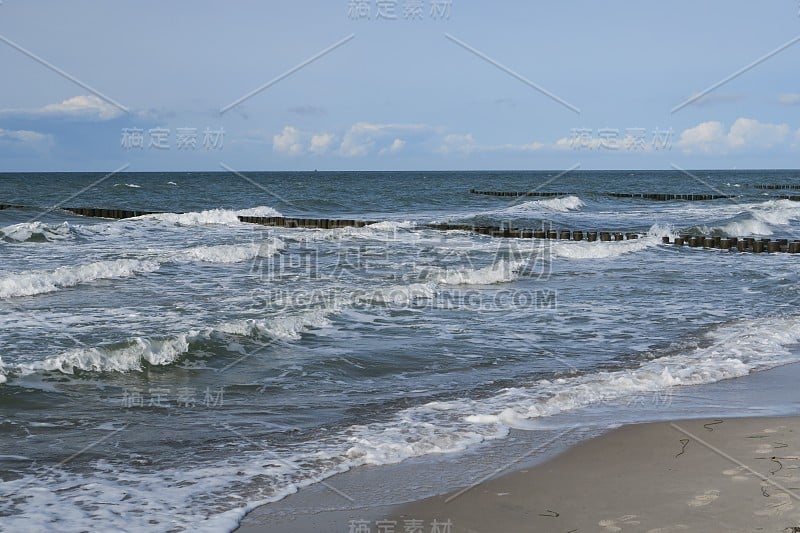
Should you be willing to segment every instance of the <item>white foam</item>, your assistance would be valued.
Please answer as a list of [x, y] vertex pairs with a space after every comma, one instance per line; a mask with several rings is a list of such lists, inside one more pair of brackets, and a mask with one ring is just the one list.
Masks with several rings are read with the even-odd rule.
[[744, 320], [719, 326], [706, 335], [710, 345], [644, 362], [636, 368], [550, 380], [539, 380], [527, 386], [505, 389], [494, 396], [477, 400], [437, 401], [402, 411], [385, 423], [350, 428], [352, 446], [347, 453], [348, 457], [375, 464], [396, 462], [416, 455], [457, 451], [478, 441], [503, 437], [512, 428], [530, 428], [530, 420], [545, 417], [607, 401], [617, 401], [626, 397], [647, 392], [664, 392], [675, 386], [698, 385], [742, 376], [798, 360], [798, 355], [790, 349], [800, 343], [800, 314], [787, 317]]
[[265, 335], [277, 339], [291, 341], [300, 340], [302, 333], [312, 328], [320, 328], [329, 327], [331, 323], [328, 317], [336, 309], [328, 308], [319, 308], [269, 319], [253, 319], [233, 321], [217, 326], [217, 330], [227, 333], [245, 336], [258, 336]]
[[556, 241], [551, 242], [553, 255], [557, 257], [573, 259], [600, 259], [617, 257], [651, 248], [657, 246], [661, 239], [654, 236], [645, 236], [637, 239], [618, 241], [603, 242], [599, 241], [592, 242], [584, 241], [566, 241], [562, 242]]
[[772, 235], [773, 231], [768, 224], [760, 220], [752, 219], [753, 218], [740, 221], [735, 221], [724, 225], [719, 228], [727, 235], [734, 236], [763, 235], [763, 236]]
[[56, 291], [60, 289], [87, 283], [102, 279], [115, 279], [131, 277], [139, 273], [146, 273], [158, 270], [160, 266], [158, 261], [129, 259], [116, 259], [118, 260], [101, 261], [80, 265], [64, 266], [51, 270], [33, 270], [12, 274], [0, 279], [0, 298], [7, 298], [34, 295]]
[[351, 239], [363, 239], [383, 241], [402, 241], [406, 235], [412, 240], [418, 238], [415, 233], [401, 230], [413, 230], [417, 224], [411, 221], [381, 221], [361, 227], [346, 227], [327, 229], [291, 229], [292, 232], [299, 232], [300, 238], [305, 241], [335, 241]]
[[[223, 454], [213, 466], [181, 465], [180, 470], [164, 465], [157, 477], [119, 461], [96, 460], [90, 473], [69, 473], [55, 468], [38, 475], [35, 485], [27, 478], [8, 481], [0, 489], [3, 496], [14, 494], [24, 502], [25, 514], [11, 515], [3, 523], [12, 529], [30, 528], [32, 524], [49, 524], [57, 517], [69, 524], [86, 524], [87, 529], [99, 523], [118, 529], [173, 528], [200, 531], [232, 530], [245, 513], [257, 505], [280, 499], [304, 486], [359, 465], [396, 463], [414, 456], [458, 452], [483, 441], [506, 437], [511, 427], [532, 427], [526, 421], [603, 401], [619, 399], [627, 395], [725, 379], [794, 360], [789, 347], [800, 342], [800, 315], [741, 321], [720, 326], [706, 334], [710, 345], [644, 362], [635, 369], [597, 373], [564, 379], [536, 381], [525, 387], [505, 389], [494, 396], [477, 400], [437, 401], [403, 410], [380, 422], [351, 426], [338, 435], [289, 452], [273, 450]], [[259, 500], [243, 501], [234, 487], [240, 488], [249, 480], [259, 480]], [[80, 505], [75, 502], [101, 502], [105, 505]], [[107, 426], [105, 431], [117, 431], [119, 427]], [[269, 479], [269, 486], [264, 488], [263, 479]]]
[[485, 267], [477, 269], [468, 269], [444, 270], [437, 273], [433, 278], [435, 282], [448, 285], [488, 285], [513, 281], [519, 278], [519, 269], [524, 266], [524, 262], [518, 261], [508, 261], [503, 258], [498, 261]]
[[264, 241], [237, 245], [215, 245], [203, 246], [191, 248], [181, 251], [175, 255], [175, 260], [182, 261], [182, 260], [195, 261], [214, 263], [237, 263], [251, 260], [257, 257], [268, 257], [273, 255], [285, 247], [284, 242], [277, 238], [273, 238]]
[[771, 200], [759, 205], [753, 210], [757, 212], [757, 218], [772, 225], [789, 225], [792, 221], [800, 219], [800, 202], [797, 202], [785, 199], [779, 200]]
[[527, 216], [534, 216], [538, 214], [549, 212], [558, 212], [563, 213], [580, 210], [581, 208], [585, 207], [585, 203], [577, 196], [566, 196], [539, 200], [534, 200], [522, 202], [502, 209], [484, 212], [480, 214], [491, 214], [522, 217]]
[[301, 334], [313, 328], [323, 328], [331, 326], [329, 316], [339, 309], [335, 306], [282, 315], [268, 319], [252, 319], [231, 321], [201, 330], [194, 330], [184, 333], [162, 338], [133, 337], [121, 345], [111, 346], [85, 347], [46, 357], [39, 361], [24, 363], [5, 369], [0, 359], [0, 384], [6, 381], [6, 373], [10, 372], [15, 375], [28, 375], [33, 373], [58, 371], [67, 374], [73, 374], [75, 370], [99, 372], [125, 372], [141, 370], [143, 362], [160, 366], [171, 364], [188, 352], [190, 343], [209, 339], [218, 333], [246, 336], [265, 336], [286, 341], [297, 341], [301, 339]]
[[352, 296], [354, 303], [363, 302], [371, 304], [386, 305], [406, 305], [415, 302], [416, 300], [433, 298], [437, 293], [436, 284], [432, 282], [425, 283], [414, 283], [403, 285], [395, 285], [387, 287], [368, 290], [355, 291]]
[[188, 351], [190, 341], [200, 335], [196, 331], [191, 333], [163, 339], [135, 338], [122, 347], [91, 347], [75, 349], [61, 354], [47, 357], [40, 361], [20, 364], [13, 371], [22, 375], [45, 371], [58, 371], [70, 375], [76, 370], [105, 372], [109, 371], [126, 372], [141, 369], [143, 361], [156, 365], [166, 365], [172, 363]]
[[733, 221], [723, 225], [718, 228], [730, 236], [764, 235], [773, 235], [773, 226], [787, 226], [800, 219], [800, 202], [782, 199], [780, 200], [771, 200], [756, 204], [752, 204], [744, 206], [747, 210], [748, 218], [737, 221]]
[[212, 225], [241, 225], [238, 216], [278, 217], [283, 215], [272, 207], [260, 206], [254, 208], [239, 210], [233, 210], [217, 209], [184, 213], [180, 214], [176, 213], [164, 213], [139, 216], [134, 219], [161, 221], [181, 226]]
[[416, 223], [412, 221], [383, 221], [370, 224], [363, 227], [368, 230], [389, 231], [399, 229], [411, 229], [416, 227]]
[[0, 229], [0, 239], [5, 240], [19, 242], [24, 242], [32, 240], [38, 240], [51, 241], [68, 239], [74, 236], [71, 226], [66, 221], [58, 225], [50, 224], [46, 224], [38, 221], [15, 224]]

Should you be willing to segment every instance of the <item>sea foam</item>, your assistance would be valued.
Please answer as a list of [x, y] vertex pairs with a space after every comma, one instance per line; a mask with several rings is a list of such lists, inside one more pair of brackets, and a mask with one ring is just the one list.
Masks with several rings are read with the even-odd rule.
[[28, 242], [47, 242], [65, 240], [75, 237], [75, 232], [68, 222], [64, 222], [60, 224], [47, 224], [40, 221], [35, 221], [16, 224], [0, 229], [0, 240], [13, 243]]
[[131, 277], [139, 273], [154, 272], [160, 268], [159, 262], [150, 260], [124, 259], [100, 261], [87, 264], [59, 267], [53, 270], [32, 270], [8, 275], [0, 279], [0, 298], [6, 298], [37, 295], [103, 279], [115, 279]]
[[238, 210], [215, 209], [196, 212], [180, 213], [162, 213], [149, 215], [145, 215], [135, 218], [142, 220], [149, 220], [170, 223], [180, 226], [215, 225], [238, 225], [242, 224], [238, 218], [240, 216], [271, 217], [279, 217], [283, 215], [273, 208], [265, 206], [260, 207]]

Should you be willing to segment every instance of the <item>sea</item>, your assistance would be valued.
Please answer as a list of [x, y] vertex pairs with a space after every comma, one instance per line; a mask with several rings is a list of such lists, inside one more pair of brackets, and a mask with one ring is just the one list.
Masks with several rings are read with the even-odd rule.
[[[800, 185], [800, 170], [612, 171], [571, 171], [0, 173], [0, 203], [25, 207], [0, 209], [0, 531], [233, 531], [248, 511], [362, 466], [379, 468], [431, 458], [447, 458], [502, 444], [514, 431], [527, 431], [546, 440], [593, 408], [605, 425], [645, 419], [668, 406], [676, 391], [700, 391], [712, 384], [800, 362], [800, 255], [784, 253], [741, 253], [663, 244], [662, 237], [684, 234], [796, 239], [800, 234], [800, 202], [780, 198], [792, 190], [762, 189], [757, 185]], [[639, 238], [605, 242], [510, 238], [430, 228], [432, 223], [635, 233]], [[373, 221], [367, 226], [330, 229], [272, 227], [241, 222], [238, 216], [323, 218]], [[159, 212], [122, 220], [77, 216], [64, 206]], [[705, 201], [665, 201], [611, 197], [607, 193], [724, 195], [732, 198]], [[471, 190], [559, 192], [554, 197], [474, 195]], [[414, 477], [403, 481], [414, 494]]]

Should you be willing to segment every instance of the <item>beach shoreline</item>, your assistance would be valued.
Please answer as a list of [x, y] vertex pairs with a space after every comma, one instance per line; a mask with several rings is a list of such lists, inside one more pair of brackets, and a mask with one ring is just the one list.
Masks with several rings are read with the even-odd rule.
[[[323, 484], [314, 484], [276, 503], [260, 506], [246, 516], [237, 531], [244, 533], [267, 531], [293, 533], [318, 530], [347, 532], [360, 525], [362, 531], [403, 530], [422, 521], [423, 531], [533, 531], [691, 531], [718, 531], [712, 526], [722, 519], [729, 531], [778, 531], [800, 525], [799, 505], [792, 496], [769, 483], [770, 457], [800, 457], [800, 407], [790, 392], [800, 373], [800, 364], [791, 364], [737, 379], [696, 387], [686, 387], [677, 392], [670, 407], [640, 413], [645, 420], [628, 419], [621, 424], [602, 424], [592, 418], [605, 416], [602, 406], [582, 419], [589, 426], [522, 458], [537, 445], [524, 437], [532, 432], [521, 431], [507, 438], [435, 463], [428, 458], [413, 459], [397, 465], [360, 467], [328, 479], [330, 487], [387, 493], [383, 499], [345, 501]], [[422, 497], [395, 496], [394, 500], [384, 486], [413, 471], [438, 472], [446, 488], [431, 496], [430, 483], [420, 482]], [[785, 460], [775, 479], [787, 488], [800, 487], [800, 461]], [[447, 485], [448, 473], [472, 469], [472, 483], [452, 481]], [[512, 450], [503, 460], [488, 455], [492, 449]], [[756, 448], [768, 441], [787, 445], [774, 448]], [[779, 476], [798, 471], [797, 481]], [[767, 482], [752, 472], [765, 472]], [[736, 464], [718, 450], [742, 463]], [[553, 420], [553, 432], [561, 421]]]

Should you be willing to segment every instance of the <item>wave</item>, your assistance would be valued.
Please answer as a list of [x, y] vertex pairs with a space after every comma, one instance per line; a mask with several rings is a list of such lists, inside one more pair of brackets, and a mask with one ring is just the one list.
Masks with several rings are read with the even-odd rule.
[[182, 260], [229, 264], [242, 262], [251, 260], [257, 257], [268, 257], [285, 248], [284, 242], [277, 238], [273, 238], [265, 241], [242, 245], [213, 245], [196, 247], [181, 251], [175, 255], [175, 260]]
[[782, 199], [780, 200], [771, 200], [746, 206], [747, 211], [739, 214], [747, 218], [735, 220], [713, 228], [722, 232], [729, 236], [740, 236], [757, 235], [768, 236], [774, 233], [773, 228], [777, 226], [787, 226], [800, 219], [800, 202]]
[[435, 283], [429, 282], [427, 283], [414, 283], [402, 285], [395, 285], [387, 287], [370, 290], [364, 290], [356, 292], [352, 296], [354, 303], [364, 303], [372, 305], [388, 305], [401, 306], [413, 303], [418, 300], [431, 299], [437, 294]]
[[129, 183], [118, 183], [114, 184], [114, 187], [120, 186], [124, 186], [130, 188], [141, 188], [141, 186], [137, 184]]
[[364, 304], [386, 306], [404, 306], [423, 300], [428, 300], [436, 297], [446, 286], [461, 285], [490, 285], [515, 281], [519, 278], [520, 272], [528, 262], [520, 260], [516, 261], [502, 259], [485, 267], [476, 269], [446, 269], [426, 267], [420, 269], [420, 277], [424, 277], [422, 281], [399, 285], [394, 285], [372, 289], [365, 289], [353, 292], [351, 296], [352, 305]]
[[651, 236], [640, 238], [639, 239], [620, 241], [602, 242], [598, 241], [592, 242], [581, 241], [571, 242], [551, 242], [553, 256], [558, 257], [572, 259], [601, 259], [617, 257], [631, 253], [637, 252], [657, 246], [661, 239]]
[[527, 386], [505, 389], [494, 396], [477, 400], [437, 401], [402, 411], [386, 423], [356, 426], [349, 429], [351, 446], [346, 453], [349, 458], [373, 464], [393, 463], [418, 455], [462, 450], [476, 442], [505, 437], [511, 428], [530, 428], [530, 420], [590, 406], [600, 402], [617, 401], [644, 393], [668, 393], [672, 387], [705, 384], [742, 376], [800, 360], [792, 348], [800, 343], [800, 315], [779, 318], [769, 318], [738, 321], [718, 326], [704, 335], [706, 345], [641, 363], [637, 368], [616, 371], [598, 372], [581, 376], [537, 381]]
[[534, 418], [553, 415], [565, 411], [587, 406], [596, 402], [613, 400], [636, 393], [661, 391], [674, 386], [698, 385], [744, 376], [750, 373], [797, 361], [797, 356], [788, 348], [800, 342], [800, 317], [793, 316], [785, 318], [771, 318], [740, 321], [720, 326], [705, 335], [710, 346], [696, 348], [691, 352], [667, 356], [643, 363], [636, 369], [597, 373], [581, 377], [539, 381], [534, 388], [511, 389], [497, 398], [506, 405], [526, 405], [523, 409], [508, 407], [497, 414], [497, 421]]
[[169, 223], [181, 226], [214, 225], [240, 225], [239, 216], [274, 217], [284, 216], [279, 212], [271, 207], [263, 206], [253, 208], [238, 210], [215, 209], [196, 212], [180, 213], [161, 213], [141, 216], [128, 220], [149, 220]]
[[726, 236], [744, 236], [755, 235], [764, 236], [771, 235], [774, 233], [770, 225], [760, 220], [754, 219], [747, 219], [740, 221], [735, 221], [713, 229], [721, 230]]
[[250, 319], [233, 321], [200, 330], [159, 338], [136, 337], [122, 342], [104, 346], [79, 348], [45, 358], [39, 361], [18, 364], [12, 368], [4, 368], [0, 359], [0, 383], [5, 383], [7, 374], [24, 375], [41, 372], [60, 372], [66, 374], [74, 374], [76, 370], [91, 372], [120, 372], [141, 371], [144, 363], [156, 366], [166, 366], [174, 363], [189, 352], [191, 343], [209, 341], [220, 333], [224, 334], [289, 341], [299, 341], [302, 333], [314, 328], [323, 328], [331, 325], [329, 317], [337, 308], [319, 308], [267, 319]]
[[66, 221], [60, 224], [48, 224], [38, 221], [15, 224], [0, 229], [0, 240], [12, 243], [33, 242], [48, 242], [66, 240], [74, 237], [76, 233], [73, 227]]
[[403, 230], [412, 230], [417, 227], [417, 223], [412, 221], [381, 221], [361, 227], [347, 227], [327, 229], [301, 229], [297, 238], [306, 242], [313, 241], [336, 241], [357, 238], [373, 240], [390, 241], [402, 240], [404, 234], [413, 235], [408, 232], [403, 233]]
[[20, 364], [13, 372], [23, 375], [39, 372], [57, 371], [66, 374], [73, 374], [76, 370], [99, 372], [124, 372], [141, 370], [143, 362], [161, 366], [170, 364], [189, 351], [189, 343], [198, 338], [198, 334], [194, 332], [169, 338], [155, 339], [137, 337], [127, 342], [122, 346], [80, 348], [46, 358], [38, 362]]
[[524, 217], [527, 216], [540, 214], [543, 212], [557, 212], [564, 213], [579, 210], [587, 205], [578, 196], [565, 196], [540, 200], [535, 200], [527, 201], [501, 209], [482, 213], [485, 214], [491, 214]]
[[13, 274], [0, 279], [0, 298], [5, 298], [29, 296], [51, 292], [103, 279], [117, 279], [131, 277], [139, 273], [154, 272], [160, 268], [160, 263], [152, 260], [118, 259], [117, 260], [99, 261], [82, 265], [64, 266], [51, 270], [34, 270]]
[[249, 319], [230, 322], [216, 327], [220, 332], [244, 336], [267, 336], [275, 339], [291, 341], [301, 340], [301, 333], [313, 328], [321, 328], [330, 326], [329, 314], [335, 312], [336, 308], [321, 308], [304, 311], [293, 315], [286, 315], [270, 319]]
[[656, 247], [661, 243], [661, 237], [666, 235], [675, 236], [675, 230], [670, 226], [655, 224], [648, 231], [648, 235], [629, 240], [604, 242], [600, 241], [589, 242], [585, 241], [550, 241], [551, 249], [553, 256], [571, 259], [602, 259], [616, 257]]
[[519, 271], [526, 263], [522, 261], [510, 261], [501, 259], [495, 263], [479, 269], [469, 269], [443, 270], [436, 273], [432, 276], [432, 281], [440, 284], [451, 285], [489, 285], [514, 281], [519, 278]]
[[0, 279], [0, 299], [38, 295], [93, 282], [98, 280], [130, 278], [138, 274], [154, 272], [164, 263], [177, 262], [200, 262], [226, 264], [240, 263], [260, 257], [270, 257], [285, 248], [285, 243], [276, 237], [264, 241], [244, 244], [200, 246], [174, 252], [168, 252], [146, 259], [123, 259], [100, 261], [87, 264], [59, 267], [53, 270], [33, 270], [10, 274]]
[[[70, 472], [51, 469], [44, 491], [28, 477], [8, 481], [4, 495], [24, 497], [26, 510], [74, 504], [76, 500], [96, 501], [112, 493], [120, 504], [103, 519], [122, 528], [160, 526], [202, 531], [232, 530], [247, 511], [266, 502], [276, 501], [308, 485], [352, 468], [367, 464], [385, 465], [420, 456], [456, 452], [486, 441], [505, 438], [513, 427], [531, 428], [530, 420], [585, 406], [600, 401], [612, 401], [649, 391], [667, 390], [674, 386], [711, 382], [796, 360], [788, 348], [800, 341], [800, 316], [751, 320], [720, 325], [706, 334], [707, 346], [693, 348], [643, 363], [634, 369], [534, 382], [527, 387], [502, 390], [493, 396], [476, 400], [435, 401], [403, 410], [373, 423], [355, 424], [306, 446], [301, 444], [290, 450], [228, 455], [214, 465], [184, 465], [177, 469], [166, 466], [157, 477], [128, 463], [113, 464], [101, 460], [93, 471]], [[220, 496], [255, 481], [262, 489], [268, 478], [270, 491], [257, 491], [243, 502], [237, 491], [220, 506]], [[44, 523], [49, 515], [31, 513], [6, 517], [9, 525], [30, 526], [32, 516]], [[97, 516], [81, 507], [68, 507], [74, 511], [73, 522], [96, 524]]]

